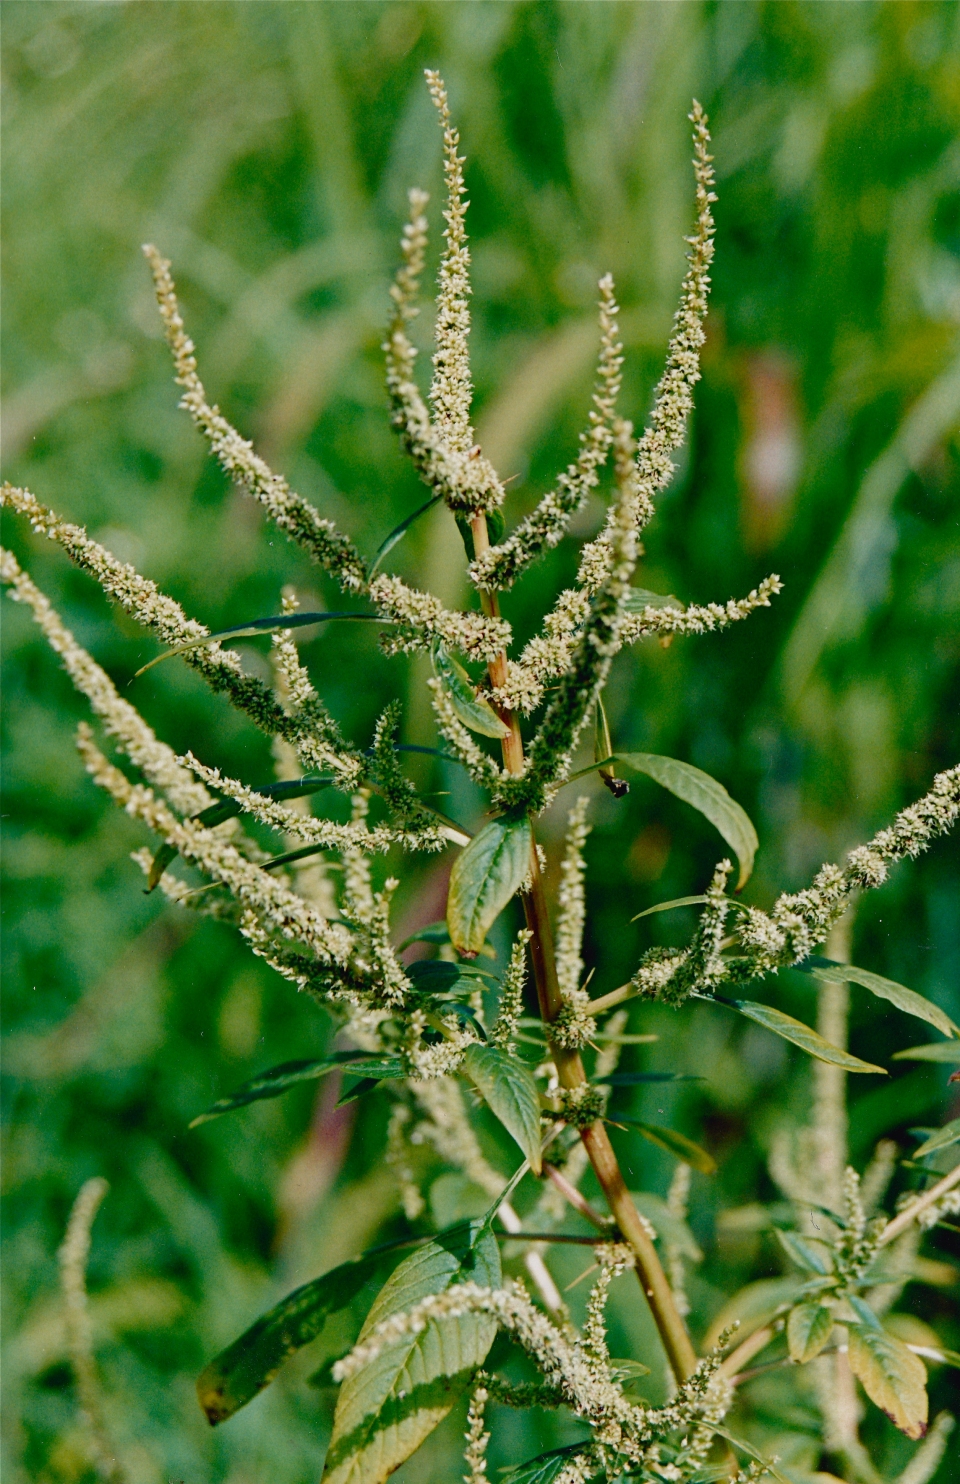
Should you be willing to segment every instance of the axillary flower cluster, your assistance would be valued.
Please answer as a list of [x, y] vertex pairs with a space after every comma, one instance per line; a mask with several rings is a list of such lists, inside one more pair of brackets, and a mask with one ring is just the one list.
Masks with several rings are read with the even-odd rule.
[[[274, 741], [277, 780], [252, 786], [164, 743], [77, 642], [11, 552], [2, 553], [2, 577], [14, 599], [27, 605], [111, 744], [143, 780], [131, 781], [84, 724], [76, 742], [91, 779], [160, 840], [134, 857], [149, 881], [178, 906], [233, 922], [258, 956], [334, 1014], [347, 1047], [337, 1064], [392, 1100], [387, 1154], [411, 1220], [425, 1208], [418, 1179], [427, 1145], [489, 1194], [495, 1206], [455, 1270], [442, 1264], [391, 1309], [382, 1290], [378, 1319], [334, 1370], [343, 1385], [325, 1478], [379, 1481], [408, 1456], [467, 1384], [474, 1387], [466, 1441], [470, 1484], [486, 1479], [485, 1403], [567, 1406], [591, 1431], [543, 1480], [702, 1478], [731, 1397], [720, 1348], [698, 1360], [684, 1323], [682, 1248], [668, 1235], [672, 1287], [654, 1245], [660, 1235], [629, 1194], [605, 1129], [606, 1087], [622, 1043], [624, 1012], [606, 1013], [635, 994], [676, 1004], [805, 960], [861, 890], [880, 884], [892, 862], [919, 853], [960, 814], [960, 769], [939, 776], [929, 794], [839, 867], [825, 865], [808, 891], [780, 898], [769, 913], [740, 907], [725, 894], [730, 861], [718, 865], [696, 933], [685, 949], [649, 953], [627, 986], [592, 1000], [583, 978], [585, 799], [571, 809], [553, 936], [533, 822], [570, 778], [586, 724], [602, 716], [601, 694], [619, 650], [646, 637], [713, 632], [766, 607], [782, 585], [774, 574], [743, 598], [703, 605], [658, 601], [632, 585], [643, 531], [672, 476], [697, 381], [714, 245], [713, 180], [706, 116], [692, 109], [696, 211], [678, 309], [649, 423], [639, 438], [617, 410], [623, 360], [613, 279], [599, 280], [599, 358], [591, 411], [576, 458], [511, 534], [504, 533], [504, 484], [476, 442], [471, 420], [469, 268], [463, 159], [440, 76], [426, 74], [441, 123], [447, 198], [430, 391], [420, 392], [410, 334], [427, 245], [426, 194], [413, 190], [384, 349], [392, 422], [420, 477], [461, 526], [474, 605], [458, 611], [365, 560], [352, 541], [270, 469], [206, 396], [167, 262], [152, 245], [145, 249], [184, 407], [228, 476], [377, 623], [386, 654], [427, 651], [435, 662], [430, 698], [449, 755], [487, 792], [489, 821], [474, 838], [423, 800], [403, 772], [398, 703], [385, 706], [367, 746], [348, 741], [300, 662], [293, 638], [301, 616], [288, 594], [276, 619], [257, 621], [272, 633], [273, 685], [244, 674], [239, 657], [147, 579], [23, 489], [3, 485], [2, 500], [60, 548], [119, 605]], [[391, 877], [375, 890], [370, 858], [392, 850], [435, 852], [458, 846], [439, 958], [405, 966], [390, 934]], [[504, 1179], [482, 1154], [463, 1091], [469, 1086], [504, 1124], [535, 1173], [549, 1176], [528, 1219], [544, 1237], [524, 1243], [526, 1270], [535, 1290], [472, 1277], [495, 1218], [510, 1235], [522, 1231]], [[498, 597], [564, 536], [610, 463], [613, 494], [602, 531], [584, 547], [575, 584], [558, 595], [538, 634], [516, 656]], [[623, 1374], [606, 1352], [604, 1307], [612, 1277], [632, 1268], [651, 1307], [676, 1388], [661, 1409], [627, 1399]], [[546, 1239], [569, 1204], [595, 1224], [598, 1276], [583, 1334], [577, 1335], [544, 1257]], [[490, 1014], [491, 975], [481, 963], [488, 927], [516, 893], [526, 916]], [[514, 1336], [541, 1374], [540, 1384], [514, 1387], [480, 1369], [497, 1326]], [[424, 1383], [444, 1379], [446, 1403], [415, 1411], [397, 1377], [376, 1391], [390, 1355], [416, 1355]], [[290, 1086], [277, 1067], [209, 1111], [211, 1117]], [[232, 1348], [214, 1363], [204, 1405], [215, 1422], [226, 1416], [222, 1381]], [[348, 820], [312, 814], [308, 798], [326, 789], [350, 798]], [[540, 1011], [540, 1034], [530, 1037], [523, 1012], [528, 958]], [[454, 1335], [467, 1370], [422, 1347], [427, 1336]], [[577, 1188], [592, 1165], [610, 1214], [593, 1212]], [[285, 849], [271, 857], [243, 827], [250, 820], [277, 833]], [[589, 768], [622, 787], [601, 747]], [[178, 858], [205, 878], [199, 889], [175, 872]], [[766, 1468], [756, 1461], [726, 1474], [744, 1481]], [[357, 1380], [366, 1377], [368, 1412], [358, 1414]], [[583, 1047], [598, 1050], [592, 1079], [584, 1072]], [[540, 1063], [524, 1060], [519, 1047], [537, 1043]], [[673, 1207], [684, 1212], [687, 1184], [680, 1184]], [[486, 1279], [499, 1277], [499, 1261], [486, 1258]], [[474, 678], [456, 656], [486, 667]], [[387, 1423], [387, 1402], [406, 1419]]]

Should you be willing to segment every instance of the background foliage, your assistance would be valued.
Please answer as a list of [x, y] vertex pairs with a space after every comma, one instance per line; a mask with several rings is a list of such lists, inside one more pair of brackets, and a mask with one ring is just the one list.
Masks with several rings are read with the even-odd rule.
[[[641, 584], [689, 600], [724, 599], [778, 569], [787, 587], [773, 609], [719, 637], [643, 646], [621, 656], [606, 698], [617, 745], [678, 755], [718, 775], [758, 822], [762, 848], [747, 897], [761, 904], [864, 837], [960, 754], [958, 471], [960, 272], [960, 12], [950, 3], [339, 3], [7, 4], [3, 4], [6, 107], [5, 473], [138, 565], [212, 628], [273, 611], [287, 581], [311, 608], [332, 600], [317, 572], [226, 485], [177, 403], [139, 243], [152, 239], [172, 259], [210, 393], [281, 469], [369, 551], [424, 498], [388, 427], [379, 347], [407, 186], [439, 187], [439, 144], [421, 68], [443, 69], [469, 158], [479, 440], [513, 485], [515, 516], [572, 456], [590, 390], [596, 277], [611, 268], [624, 309], [628, 412], [642, 418], [667, 337], [692, 210], [687, 111], [695, 93], [712, 117], [720, 194], [714, 298], [690, 453], [650, 530]], [[6, 750], [6, 1463], [10, 1479], [83, 1480], [87, 1468], [60, 1322], [54, 1251], [82, 1180], [103, 1173], [113, 1186], [95, 1230], [90, 1285], [112, 1425], [131, 1479], [292, 1484], [318, 1476], [332, 1395], [305, 1387], [309, 1351], [243, 1413], [212, 1434], [192, 1395], [196, 1371], [275, 1297], [402, 1225], [382, 1148], [378, 1100], [333, 1113], [331, 1091], [303, 1091], [188, 1133], [189, 1118], [260, 1067], [324, 1050], [329, 1024], [215, 923], [188, 921], [143, 892], [128, 853], [142, 838], [89, 784], [71, 745], [81, 706], [24, 613], [6, 607]], [[696, 1334], [747, 1276], [781, 1270], [772, 1242], [719, 1214], [774, 1195], [764, 1161], [776, 1128], [807, 1106], [810, 1064], [772, 1037], [708, 1008], [634, 1012], [631, 1027], [661, 1034], [636, 1063], [704, 1074], [678, 1091], [621, 1091], [618, 1105], [640, 1117], [665, 1111], [721, 1160], [717, 1177], [694, 1176], [693, 1225], [708, 1257], [692, 1289]], [[622, 982], [650, 942], [680, 940], [683, 913], [626, 923], [652, 902], [703, 889], [717, 852], [709, 825], [642, 779], [625, 801], [594, 797], [588, 950], [600, 991]], [[960, 1018], [960, 865], [948, 840], [865, 902], [856, 930], [856, 961], [908, 983]], [[420, 662], [385, 661], [362, 624], [309, 640], [302, 651], [334, 711], [358, 739], [399, 681], [409, 742], [433, 740]], [[130, 694], [168, 741], [255, 783], [271, 774], [265, 739], [172, 662], [136, 682]], [[86, 579], [12, 523], [6, 535], [84, 643], [122, 684], [156, 651]], [[851, 1144], [861, 1163], [880, 1134], [900, 1137], [947, 1112], [946, 1068], [894, 1063], [889, 1086], [852, 1088]], [[460, 539], [446, 513], [421, 523], [396, 554], [398, 569], [452, 601], [463, 578]], [[920, 1038], [897, 1012], [854, 992], [853, 1050], [873, 1062]], [[575, 559], [565, 541], [506, 602], [519, 636]], [[441, 915], [448, 858], [407, 879], [399, 915], [404, 931]], [[398, 1478], [458, 1476], [458, 1411]], [[495, 1440], [494, 1464], [522, 1458], [567, 1436], [511, 1415]], [[670, 1161], [649, 1145], [622, 1145], [635, 1184], [665, 1192]], [[754, 1384], [753, 1439], [777, 1451], [783, 1397]], [[812, 1019], [811, 980], [786, 974], [773, 993], [784, 1010]], [[441, 770], [420, 784], [451, 792], [444, 807], [466, 821], [477, 806], [461, 779]], [[956, 1317], [926, 1288], [916, 1303], [958, 1349]], [[891, 1474], [904, 1442], [874, 1413], [869, 1421]], [[653, 1344], [639, 1305], [624, 1345]]]

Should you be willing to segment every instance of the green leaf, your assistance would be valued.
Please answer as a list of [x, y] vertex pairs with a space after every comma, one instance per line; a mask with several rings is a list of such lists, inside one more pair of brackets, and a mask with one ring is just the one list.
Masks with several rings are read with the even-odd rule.
[[762, 1465], [765, 1472], [779, 1484], [791, 1484], [790, 1480], [767, 1458], [741, 1439], [721, 1427], [714, 1427], [713, 1431], [751, 1459]]
[[552, 1484], [567, 1464], [576, 1454], [581, 1453], [589, 1446], [589, 1439], [585, 1441], [549, 1451], [529, 1460], [516, 1469], [503, 1476], [502, 1484]]
[[368, 621], [389, 624], [393, 622], [378, 615], [349, 612], [334, 612], [324, 611], [270, 616], [254, 620], [200, 637], [166, 650], [135, 672], [136, 679], [167, 658], [190, 651], [208, 644], [281, 631], [336, 620]]
[[615, 1124], [623, 1124], [635, 1129], [643, 1136], [678, 1159], [705, 1174], [715, 1173], [717, 1167], [715, 1162], [709, 1154], [688, 1138], [674, 1130], [660, 1126], [650, 1125], [634, 1118], [617, 1115], [607, 1120]]
[[522, 1061], [493, 1046], [473, 1044], [467, 1050], [464, 1061], [464, 1069], [495, 1115], [516, 1141], [535, 1174], [539, 1175], [541, 1168], [541, 1123], [539, 1094], [532, 1074]]
[[524, 881], [529, 871], [532, 836], [529, 822], [526, 818], [517, 820], [495, 819], [474, 837], [455, 862], [450, 879], [447, 907], [447, 920], [452, 944], [462, 953], [478, 953], [483, 946], [488, 929]]
[[[499, 545], [502, 541], [505, 533], [505, 520], [501, 508], [496, 508], [486, 513], [488, 539], [491, 546]], [[455, 519], [463, 541], [468, 560], [473, 562], [475, 555], [472, 530], [469, 518], [456, 512]]]
[[892, 1060], [911, 1060], [960, 1065], [960, 1042], [952, 1040], [942, 1042], [928, 1043], [893, 1053]]
[[855, 966], [813, 956], [794, 967], [825, 982], [841, 983], [852, 982], [866, 988], [880, 998], [887, 1000], [901, 1010], [931, 1024], [948, 1036], [960, 1037], [960, 1030], [943, 1010], [919, 994], [896, 982]]
[[641, 588], [631, 588], [627, 595], [624, 604], [624, 612], [632, 614], [642, 613], [646, 607], [664, 608], [668, 607], [683, 611], [683, 604], [673, 595], [664, 595]]
[[884, 1330], [865, 1325], [848, 1327], [848, 1358], [851, 1369], [861, 1382], [869, 1398], [888, 1415], [893, 1423], [910, 1438], [916, 1440], [922, 1437], [926, 1429], [928, 1408], [925, 1365], [902, 1342]]
[[[449, 929], [445, 920], [429, 924], [413, 933], [399, 945], [398, 951], [402, 951], [413, 944], [419, 942], [439, 944], [446, 944], [450, 942]], [[480, 951], [486, 958], [496, 958], [496, 951], [489, 943], [485, 943]]]
[[391, 531], [378, 548], [368, 574], [368, 578], [372, 580], [383, 560], [390, 551], [401, 541], [407, 532], [417, 519], [436, 505], [443, 499], [443, 495], [435, 495], [423, 504]]
[[697, 768], [676, 759], [645, 753], [616, 754], [618, 758], [637, 770], [648, 775], [679, 798], [701, 812], [714, 826], [736, 854], [740, 867], [737, 889], [741, 889], [751, 874], [758, 843], [756, 832], [747, 814], [719, 782]]
[[394, 1259], [394, 1253], [381, 1252], [354, 1259], [298, 1288], [262, 1316], [203, 1370], [196, 1383], [199, 1402], [212, 1426], [225, 1421], [269, 1384], [288, 1357], [317, 1337], [329, 1316], [346, 1308], [376, 1274]]
[[[254, 792], [263, 797], [274, 800], [304, 797], [331, 786], [333, 781], [331, 777], [307, 775], [299, 779], [285, 781], [257, 788]], [[204, 827], [211, 828], [232, 818], [238, 817], [242, 812], [241, 805], [237, 800], [228, 798], [216, 802], [191, 818]], [[179, 855], [176, 847], [165, 841], [154, 857], [148, 875], [146, 892], [153, 892], [167, 867]]]
[[[431, 1321], [420, 1333], [395, 1340], [341, 1385], [323, 1477], [324, 1484], [380, 1484], [418, 1448], [457, 1401], [486, 1357], [496, 1333], [496, 1323], [486, 1315], [472, 1315]], [[360, 1334], [361, 1341], [382, 1321], [394, 1314], [406, 1312], [428, 1295], [443, 1292], [454, 1284], [468, 1280], [493, 1288], [501, 1286], [501, 1269], [496, 1240], [481, 1222], [476, 1221], [437, 1238], [406, 1259], [389, 1278], [371, 1308]]]
[[731, 1000], [716, 996], [717, 1002], [732, 1006], [748, 1018], [796, 1045], [809, 1054], [824, 1062], [838, 1066], [850, 1072], [886, 1074], [885, 1069], [865, 1062], [826, 1041], [816, 1031], [773, 1007], [759, 1002]]
[[510, 735], [510, 728], [503, 723], [487, 700], [478, 693], [466, 670], [439, 644], [434, 644], [432, 651], [433, 670], [443, 684], [454, 710], [459, 718], [468, 728], [485, 736], [500, 739]]
[[960, 1140], [960, 1117], [949, 1122], [914, 1151], [914, 1158], [923, 1157], [948, 1147]]
[[367, 1078], [377, 1079], [402, 1077], [408, 1075], [404, 1065], [398, 1058], [378, 1058], [361, 1051], [346, 1051], [316, 1060], [302, 1060], [286, 1062], [259, 1074], [242, 1085], [235, 1093], [219, 1100], [206, 1111], [192, 1120], [189, 1127], [193, 1128], [233, 1110], [259, 1100], [277, 1097], [301, 1082], [315, 1080], [336, 1069]]
[[647, 1083], [660, 1083], [674, 1081], [705, 1080], [697, 1074], [681, 1074], [673, 1072], [619, 1072], [604, 1076], [594, 1077], [590, 1079], [595, 1085], [622, 1086], [629, 1086]]
[[[629, 920], [636, 921], [653, 914], [672, 909], [690, 905], [703, 905], [713, 900], [705, 894], [689, 896], [657, 904], [637, 914]], [[746, 905], [733, 898], [728, 899], [730, 907], [745, 911], [747, 910]]]
[[818, 1355], [830, 1338], [834, 1325], [833, 1315], [829, 1307], [815, 1302], [805, 1302], [794, 1307], [790, 1312], [787, 1323], [787, 1338], [790, 1357], [794, 1362], [805, 1363]]
[[666, 1244], [678, 1247], [683, 1254], [694, 1262], [701, 1262], [704, 1256], [686, 1222], [674, 1214], [665, 1200], [648, 1192], [630, 1192], [631, 1198], [639, 1211], [653, 1226], [659, 1239]]
[[790, 1258], [803, 1269], [821, 1276], [826, 1276], [834, 1271], [829, 1248], [824, 1244], [801, 1236], [794, 1232], [775, 1227], [776, 1236]]

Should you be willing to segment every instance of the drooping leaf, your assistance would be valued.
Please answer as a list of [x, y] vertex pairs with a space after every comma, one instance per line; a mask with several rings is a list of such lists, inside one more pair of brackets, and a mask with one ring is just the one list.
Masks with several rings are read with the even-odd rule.
[[345, 1069], [349, 1073], [356, 1073], [359, 1079], [346, 1087], [338, 1099], [336, 1106], [341, 1107], [378, 1088], [381, 1082], [387, 1080], [402, 1079], [408, 1075], [408, 1069], [402, 1061], [392, 1058], [377, 1059], [372, 1057], [365, 1062]]
[[495, 982], [496, 976], [490, 971], [471, 963], [454, 963], [443, 960], [418, 960], [407, 967], [406, 972], [418, 990], [434, 995], [472, 992], [482, 986], [484, 980]]
[[631, 1192], [631, 1198], [639, 1211], [653, 1226], [659, 1239], [668, 1245], [675, 1246], [692, 1262], [701, 1262], [703, 1255], [687, 1223], [673, 1212], [665, 1200], [649, 1192]]
[[478, 954], [493, 922], [525, 880], [530, 868], [531, 830], [528, 820], [495, 819], [474, 837], [455, 862], [450, 879], [447, 907], [447, 920], [451, 941], [460, 952]]
[[734, 1007], [743, 1015], [788, 1040], [819, 1060], [841, 1067], [850, 1072], [886, 1074], [885, 1069], [865, 1062], [845, 1051], [834, 1046], [809, 1027], [771, 1006], [758, 1002], [726, 999], [716, 995], [717, 1001]]
[[[864, 969], [823, 958], [812, 956], [794, 967], [822, 981], [837, 983], [853, 982], [866, 988], [878, 997], [886, 1000], [901, 1010], [931, 1024], [948, 1036], [960, 1037], [960, 1030], [942, 1009], [916, 992], [896, 982]], [[956, 1048], [960, 1052], [960, 1042]]]
[[[419, 1333], [392, 1341], [375, 1358], [342, 1383], [323, 1476], [324, 1484], [381, 1484], [424, 1440], [450, 1410], [485, 1359], [496, 1333], [495, 1323], [485, 1315], [469, 1315], [432, 1321]], [[389, 1278], [371, 1308], [360, 1335], [361, 1340], [390, 1315], [405, 1312], [429, 1295], [442, 1292], [458, 1282], [471, 1281], [494, 1288], [502, 1282], [497, 1242], [481, 1222], [476, 1221], [437, 1238], [406, 1259]]]
[[829, 1275], [833, 1270], [829, 1247], [824, 1243], [775, 1227], [777, 1237], [789, 1257], [804, 1270], [822, 1276]]
[[570, 1460], [588, 1446], [587, 1441], [549, 1451], [529, 1460], [516, 1469], [502, 1476], [502, 1484], [552, 1484]]
[[940, 1042], [928, 1043], [893, 1053], [892, 1059], [924, 1061], [960, 1065], [960, 1041], [949, 1040]]
[[541, 1169], [541, 1123], [539, 1094], [532, 1073], [520, 1059], [492, 1046], [472, 1044], [467, 1050], [464, 1060], [464, 1070], [483, 1097], [492, 1111], [516, 1141], [536, 1175]]
[[193, 650], [215, 642], [224, 642], [239, 638], [256, 636], [336, 620], [368, 621], [389, 624], [394, 621], [373, 614], [323, 611], [270, 616], [250, 621], [194, 639], [166, 650], [135, 672], [135, 679], [167, 658]]
[[417, 519], [436, 505], [442, 500], [443, 495], [437, 495], [432, 497], [396, 526], [384, 540], [378, 548], [368, 574], [369, 580], [373, 578], [382, 562], [389, 552], [401, 541], [407, 532]]
[[948, 1147], [960, 1140], [960, 1117], [949, 1122], [918, 1147], [914, 1153], [914, 1158], [926, 1157], [928, 1155]]
[[[402, 951], [413, 944], [419, 942], [439, 944], [446, 944], [450, 942], [449, 929], [445, 920], [440, 922], [431, 923], [413, 933], [399, 945], [398, 951]], [[496, 951], [489, 943], [485, 943], [480, 951], [483, 956], [490, 958], [496, 958]]]
[[899, 1340], [885, 1330], [867, 1325], [851, 1325], [848, 1330], [848, 1358], [851, 1369], [861, 1382], [869, 1398], [888, 1415], [893, 1423], [910, 1438], [916, 1440], [922, 1437], [926, 1429], [928, 1410], [925, 1369], [922, 1361]]
[[144, 892], [148, 894], [155, 890], [168, 866], [176, 859], [179, 853], [177, 847], [165, 840], [153, 856], [147, 878], [147, 884]]
[[229, 1112], [259, 1100], [277, 1097], [301, 1082], [315, 1080], [334, 1070], [347, 1071], [354, 1075], [376, 1079], [400, 1077], [407, 1075], [404, 1065], [398, 1058], [375, 1057], [361, 1051], [345, 1051], [315, 1060], [302, 1060], [286, 1062], [259, 1074], [242, 1085], [235, 1093], [219, 1100], [203, 1113], [192, 1120], [189, 1127], [193, 1128]]
[[477, 692], [466, 670], [439, 644], [435, 644], [432, 651], [432, 657], [434, 672], [443, 685], [455, 712], [464, 725], [482, 735], [498, 739], [509, 736], [511, 731], [500, 719], [488, 701]]
[[803, 1364], [819, 1354], [830, 1338], [834, 1325], [833, 1314], [829, 1308], [817, 1302], [808, 1301], [797, 1305], [790, 1312], [787, 1323], [787, 1338], [790, 1357], [795, 1362]]
[[746, 813], [717, 780], [691, 765], [675, 759], [647, 753], [623, 753], [616, 756], [630, 766], [652, 778], [679, 798], [701, 812], [714, 826], [736, 854], [740, 868], [737, 890], [741, 889], [751, 874], [759, 840], [753, 825]]
[[643, 1136], [678, 1159], [705, 1174], [715, 1173], [717, 1167], [715, 1162], [709, 1154], [690, 1139], [674, 1130], [660, 1126], [647, 1124], [636, 1119], [618, 1114], [609, 1120], [615, 1124], [623, 1124], [636, 1130]]
[[318, 1336], [329, 1316], [346, 1308], [372, 1278], [396, 1260], [396, 1252], [378, 1252], [349, 1261], [295, 1290], [271, 1309], [206, 1366], [196, 1382], [200, 1405], [212, 1425], [225, 1421], [249, 1401], [273, 1379], [286, 1359]]
[[722, 1427], [715, 1427], [713, 1430], [738, 1450], [754, 1461], [762, 1465], [765, 1473], [779, 1484], [791, 1484], [790, 1480], [767, 1458], [737, 1436], [732, 1434]]

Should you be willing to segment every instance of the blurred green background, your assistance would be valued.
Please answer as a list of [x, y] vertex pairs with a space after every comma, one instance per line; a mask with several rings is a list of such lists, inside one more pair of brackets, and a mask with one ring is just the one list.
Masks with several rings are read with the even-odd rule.
[[[172, 260], [209, 393], [282, 472], [369, 551], [424, 498], [387, 425], [380, 344], [408, 186], [429, 187], [436, 233], [440, 143], [421, 69], [443, 70], [468, 157], [478, 439], [508, 476], [513, 521], [574, 455], [592, 384], [595, 279], [612, 269], [623, 308], [627, 413], [642, 421], [662, 361], [693, 215], [687, 112], [695, 94], [711, 113], [720, 199], [713, 304], [690, 445], [648, 535], [641, 585], [698, 602], [741, 595], [772, 569], [786, 582], [776, 605], [723, 636], [640, 646], [619, 658], [607, 699], [616, 744], [681, 756], [717, 775], [756, 819], [762, 847], [747, 899], [763, 905], [869, 834], [960, 756], [960, 9], [951, 3], [297, 3], [6, 3], [2, 4], [5, 126], [4, 472], [148, 573], [212, 628], [275, 611], [285, 582], [311, 607], [334, 603], [326, 581], [225, 482], [177, 402], [140, 245], [152, 239]], [[145, 840], [85, 779], [72, 745], [81, 705], [24, 612], [4, 604], [6, 1477], [64, 1481], [90, 1477], [64, 1345], [54, 1254], [81, 1181], [102, 1173], [113, 1187], [95, 1227], [89, 1282], [111, 1426], [130, 1480], [291, 1484], [318, 1478], [332, 1396], [306, 1387], [309, 1352], [232, 1422], [211, 1433], [192, 1395], [196, 1371], [277, 1296], [403, 1225], [381, 1156], [384, 1111], [374, 1097], [352, 1119], [306, 1089], [190, 1133], [191, 1116], [260, 1067], [323, 1050], [331, 1022], [247, 953], [233, 933], [148, 899], [128, 854]], [[716, 1213], [774, 1195], [764, 1161], [778, 1126], [806, 1112], [810, 1063], [775, 1039], [705, 1006], [679, 1014], [634, 1009], [631, 1027], [661, 1033], [642, 1064], [705, 1074], [693, 1092], [637, 1094], [633, 1112], [666, 1113], [719, 1157], [717, 1177], [695, 1176], [692, 1224], [708, 1258], [691, 1291], [698, 1334], [739, 1283], [780, 1268], [766, 1237], [725, 1238]], [[598, 991], [622, 982], [650, 942], [680, 940], [692, 924], [681, 912], [628, 924], [644, 906], [704, 887], [721, 845], [700, 817], [641, 779], [622, 803], [594, 789], [588, 955]], [[4, 520], [10, 543], [79, 636], [167, 740], [256, 784], [272, 773], [267, 741], [173, 662], [126, 687], [157, 646], [21, 522]], [[865, 900], [854, 933], [856, 961], [906, 982], [960, 1017], [960, 862], [954, 838]], [[364, 745], [378, 708], [400, 687], [408, 741], [433, 740], [420, 662], [386, 661], [361, 624], [305, 641], [301, 650], [330, 706]], [[948, 1109], [946, 1068], [894, 1063], [889, 1085], [852, 1087], [851, 1143], [861, 1165], [878, 1137], [941, 1120]], [[463, 547], [447, 514], [421, 522], [396, 555], [395, 569], [453, 601], [462, 593]], [[925, 1038], [922, 1026], [854, 992], [852, 1049], [874, 1061]], [[521, 639], [576, 565], [571, 538], [504, 603]], [[440, 916], [448, 861], [415, 864], [396, 905], [401, 927]], [[566, 1438], [549, 1419], [500, 1414], [494, 1467]], [[459, 1410], [398, 1479], [458, 1477]], [[670, 1162], [651, 1147], [621, 1145], [631, 1178], [663, 1194]], [[815, 1017], [812, 981], [788, 974], [761, 993], [802, 1019]], [[444, 808], [468, 821], [479, 806], [458, 775], [418, 768], [422, 787], [450, 791]], [[913, 1288], [907, 1302], [960, 1349], [947, 1299]], [[786, 1404], [756, 1388], [753, 1436], [775, 1440]], [[873, 1415], [870, 1428], [892, 1472], [904, 1442]], [[578, 540], [598, 527], [599, 500], [575, 521]], [[548, 844], [563, 830], [562, 805], [543, 821]], [[812, 1437], [817, 1423], [798, 1401], [791, 1420]], [[264, 671], [264, 645], [248, 645], [248, 665]], [[631, 1343], [652, 1343], [638, 1313]]]

